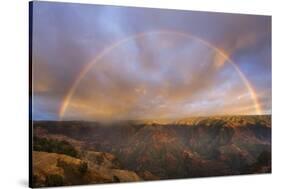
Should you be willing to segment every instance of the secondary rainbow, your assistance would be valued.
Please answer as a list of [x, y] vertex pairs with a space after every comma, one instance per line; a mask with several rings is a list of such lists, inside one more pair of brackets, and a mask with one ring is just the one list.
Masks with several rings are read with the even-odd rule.
[[255, 107], [256, 114], [262, 114], [262, 110], [260, 105], [258, 99], [257, 95], [253, 87], [249, 81], [243, 73], [230, 57], [222, 50], [214, 46], [210, 43], [196, 36], [183, 32], [167, 30], [161, 30], [159, 31], [153, 31], [140, 33], [133, 35], [130, 36], [120, 40], [112, 44], [103, 50], [89, 63], [85, 66], [83, 67], [81, 71], [76, 78], [70, 88], [63, 100], [62, 104], [59, 111], [59, 116], [60, 120], [62, 120], [70, 102], [76, 90], [80, 83], [87, 74], [92, 68], [95, 64], [96, 64], [106, 55], [116, 48], [120, 46], [125, 44], [131, 40], [137, 39], [153, 34], [170, 34], [184, 37], [193, 39], [208, 47], [212, 49], [226, 60], [223, 62], [229, 62], [233, 67], [240, 77], [248, 91]]

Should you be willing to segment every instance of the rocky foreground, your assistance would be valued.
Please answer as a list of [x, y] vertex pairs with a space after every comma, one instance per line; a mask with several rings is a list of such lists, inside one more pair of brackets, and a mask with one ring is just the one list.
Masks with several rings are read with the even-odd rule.
[[33, 184], [35, 187], [118, 182], [129, 182], [133, 181], [167, 179], [245, 174], [262, 173], [271, 173], [271, 115], [262, 116], [232, 116], [191, 118], [179, 120], [141, 121], [127, 121], [103, 124], [96, 122], [71, 121], [57, 122], [44, 121], [34, 122], [33, 175]]
[[78, 158], [74, 158], [70, 156], [61, 154], [53, 153], [41, 152], [33, 151], [33, 172], [34, 186], [37, 187], [50, 186], [73, 185], [104, 183], [117, 182], [123, 182], [140, 181], [142, 180], [135, 172], [119, 169], [121, 168], [117, 165], [112, 162], [115, 157], [107, 153], [89, 152], [86, 158], [82, 160]]

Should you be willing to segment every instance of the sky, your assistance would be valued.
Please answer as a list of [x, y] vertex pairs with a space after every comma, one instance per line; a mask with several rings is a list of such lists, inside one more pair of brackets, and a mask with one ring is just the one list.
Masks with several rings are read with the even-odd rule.
[[227, 115], [271, 114], [271, 100], [272, 96], [271, 73], [271, 16], [265, 16], [190, 11], [94, 5], [86, 4], [41, 2], [33, 2], [32, 55], [32, 116], [34, 120], [92, 120], [101, 121], [155, 119], [173, 119], [197, 116]]

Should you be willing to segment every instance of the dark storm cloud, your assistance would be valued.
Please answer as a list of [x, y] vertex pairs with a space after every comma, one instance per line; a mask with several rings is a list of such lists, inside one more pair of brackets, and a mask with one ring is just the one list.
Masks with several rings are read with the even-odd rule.
[[[234, 60], [255, 88], [260, 99], [265, 112], [271, 112], [271, 18], [265, 16], [243, 15], [151, 9], [57, 3], [35, 2], [33, 19], [33, 43], [34, 113], [36, 119], [58, 119], [58, 113], [64, 98], [83, 67], [93, 60], [103, 49], [120, 40], [138, 33], [166, 30], [176, 31], [188, 33], [207, 41], [221, 49]], [[170, 34], [146, 35], [141, 38], [135, 38], [109, 52], [99, 61], [83, 79], [72, 98], [65, 114], [65, 119], [138, 119], [160, 117], [178, 117], [192, 115], [203, 115], [227, 113], [255, 113], [252, 99], [240, 78], [231, 65], [210, 48], [195, 40]], [[221, 60], [224, 64], [220, 69], [213, 65]]]

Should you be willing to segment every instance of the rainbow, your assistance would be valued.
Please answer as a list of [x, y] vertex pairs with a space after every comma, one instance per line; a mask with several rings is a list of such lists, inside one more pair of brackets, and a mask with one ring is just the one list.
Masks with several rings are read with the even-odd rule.
[[224, 52], [220, 49], [214, 46], [207, 41], [204, 40], [196, 36], [183, 32], [167, 30], [161, 30], [159, 31], [155, 31], [139, 33], [125, 38], [118, 41], [112, 44], [100, 52], [91, 62], [84, 66], [78, 75], [75, 79], [69, 90], [64, 98], [60, 108], [59, 111], [59, 116], [60, 120], [62, 120], [69, 104], [75, 92], [81, 81], [85, 76], [91, 70], [93, 66], [99, 62], [102, 58], [113, 50], [118, 47], [125, 44], [131, 40], [139, 39], [148, 35], [155, 34], [170, 34], [193, 39], [202, 44], [212, 49], [217, 53], [224, 58], [225, 62], [229, 62], [238, 74], [243, 82], [249, 93], [255, 107], [256, 113], [260, 115], [262, 112], [261, 106], [260, 106], [257, 95], [253, 87], [249, 81], [243, 73], [230, 57]]

